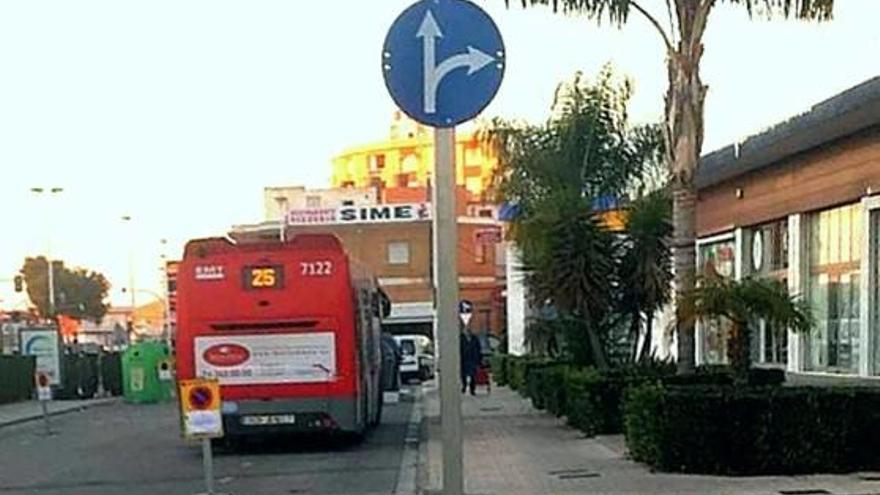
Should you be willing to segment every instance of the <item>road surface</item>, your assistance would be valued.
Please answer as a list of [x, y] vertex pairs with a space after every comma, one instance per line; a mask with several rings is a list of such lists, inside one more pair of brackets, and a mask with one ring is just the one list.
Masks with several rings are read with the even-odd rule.
[[[53, 426], [60, 433], [47, 437], [40, 421], [0, 428], [0, 494], [69, 495], [190, 495], [203, 492], [201, 452], [199, 446], [185, 443], [179, 436], [178, 416], [174, 404], [134, 405], [118, 402], [53, 418]], [[217, 492], [240, 495], [345, 494], [392, 494], [399, 476], [407, 434], [407, 426], [414, 403], [407, 401], [386, 406], [382, 425], [361, 443], [347, 441], [327, 442], [323, 440], [293, 437], [253, 443], [233, 452], [218, 452], [215, 458]]]

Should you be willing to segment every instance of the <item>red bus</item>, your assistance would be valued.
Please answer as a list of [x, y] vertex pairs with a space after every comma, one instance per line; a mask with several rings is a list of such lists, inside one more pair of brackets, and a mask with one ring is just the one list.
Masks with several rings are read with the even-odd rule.
[[382, 402], [380, 386], [380, 319], [381, 294], [374, 277], [347, 256], [339, 240], [333, 235], [312, 234], [297, 236], [288, 242], [262, 242], [236, 243], [222, 237], [188, 242], [178, 273], [178, 320], [176, 358], [179, 378], [215, 377], [220, 380], [225, 434], [230, 437], [259, 433], [333, 431], [361, 434], [380, 422]]

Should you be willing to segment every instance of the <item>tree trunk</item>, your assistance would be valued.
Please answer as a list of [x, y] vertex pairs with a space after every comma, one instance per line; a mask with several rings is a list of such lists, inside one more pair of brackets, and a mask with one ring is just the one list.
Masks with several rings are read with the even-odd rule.
[[748, 374], [751, 363], [750, 347], [750, 330], [747, 324], [736, 322], [732, 322], [727, 348], [728, 359], [734, 372], [734, 381], [738, 384], [747, 384], [748, 380]]
[[603, 370], [608, 368], [608, 364], [600, 338], [595, 329], [588, 325], [587, 332], [587, 338], [588, 336], [591, 351], [595, 364], [598, 369]]
[[638, 361], [639, 351], [638, 343], [639, 339], [641, 323], [641, 317], [639, 312], [635, 312], [631, 317], [630, 328], [629, 333], [632, 340], [630, 352], [630, 361], [634, 362]]
[[645, 338], [640, 352], [639, 361], [646, 361], [650, 357], [651, 353], [652, 338], [653, 326], [653, 314], [646, 315], [646, 327]]
[[671, 167], [673, 182], [673, 216], [675, 271], [675, 293], [678, 358], [678, 373], [691, 373], [695, 366], [694, 322], [692, 309], [686, 306], [687, 296], [693, 291], [695, 275], [695, 250], [696, 190], [693, 179], [701, 152], [703, 136], [703, 117], [704, 101], [707, 88], [702, 83], [699, 73], [700, 62], [703, 52], [702, 37], [713, 1], [675, 0], [680, 39], [677, 47], [670, 51], [667, 62], [669, 82], [669, 88], [666, 99], [666, 127], [667, 159]]
[[678, 365], [678, 373], [688, 373], [693, 372], [695, 365], [695, 343], [693, 311], [692, 305], [687, 296], [693, 291], [695, 274], [695, 236], [694, 232], [695, 222], [695, 210], [696, 196], [692, 189], [676, 186], [674, 193], [674, 212], [673, 217], [676, 247], [674, 248], [675, 266], [675, 299], [677, 319], [676, 324], [677, 331]]

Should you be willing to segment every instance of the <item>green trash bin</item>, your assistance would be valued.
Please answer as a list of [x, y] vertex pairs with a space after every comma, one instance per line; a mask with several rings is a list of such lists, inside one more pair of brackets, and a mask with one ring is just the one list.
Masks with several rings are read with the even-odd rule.
[[171, 359], [169, 351], [165, 343], [151, 342], [145, 342], [131, 345], [122, 355], [123, 395], [127, 403], [154, 403], [171, 400], [174, 382], [165, 372], [160, 378], [160, 368]]

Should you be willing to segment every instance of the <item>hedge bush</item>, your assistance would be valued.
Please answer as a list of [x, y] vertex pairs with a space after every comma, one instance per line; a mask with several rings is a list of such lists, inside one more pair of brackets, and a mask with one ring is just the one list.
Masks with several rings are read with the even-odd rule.
[[510, 356], [507, 354], [495, 353], [490, 358], [490, 365], [494, 381], [501, 386], [505, 386], [509, 384], [508, 373], [508, 365]]
[[[661, 378], [663, 383], [669, 385], [717, 385], [722, 386], [733, 385], [735, 381], [735, 375], [733, 369], [726, 365], [703, 365], [696, 368], [695, 373], [686, 375], [672, 375]], [[782, 369], [768, 368], [753, 368], [748, 371], [747, 381], [748, 385], [757, 386], [772, 386], [784, 384], [785, 379], [785, 373]]]
[[528, 397], [528, 388], [527, 375], [532, 368], [536, 368], [544, 366], [553, 361], [545, 358], [539, 358], [524, 356], [510, 356], [507, 361], [509, 386], [513, 389], [520, 392], [524, 396]]
[[534, 363], [527, 368], [525, 396], [530, 398], [534, 407], [538, 409], [545, 409], [556, 415], [562, 415], [565, 401], [564, 395], [565, 383], [570, 365], [563, 363], [548, 362], [542, 363]]
[[36, 364], [34, 356], [24, 356], [0, 355], [0, 404], [22, 401], [31, 399], [34, 393]]
[[642, 363], [609, 370], [599, 371], [592, 369], [569, 373], [564, 388], [567, 401], [566, 415], [570, 425], [579, 429], [589, 436], [600, 434], [614, 434], [622, 432], [622, 407], [624, 395], [627, 389], [633, 386], [656, 381], [673, 374], [675, 370], [673, 364], [660, 362]]
[[625, 433], [627, 445], [633, 458], [661, 470], [709, 474], [790, 474], [820, 472], [845, 472], [880, 469], [880, 389], [868, 388], [776, 387], [670, 386], [647, 384], [630, 390], [625, 401]]

